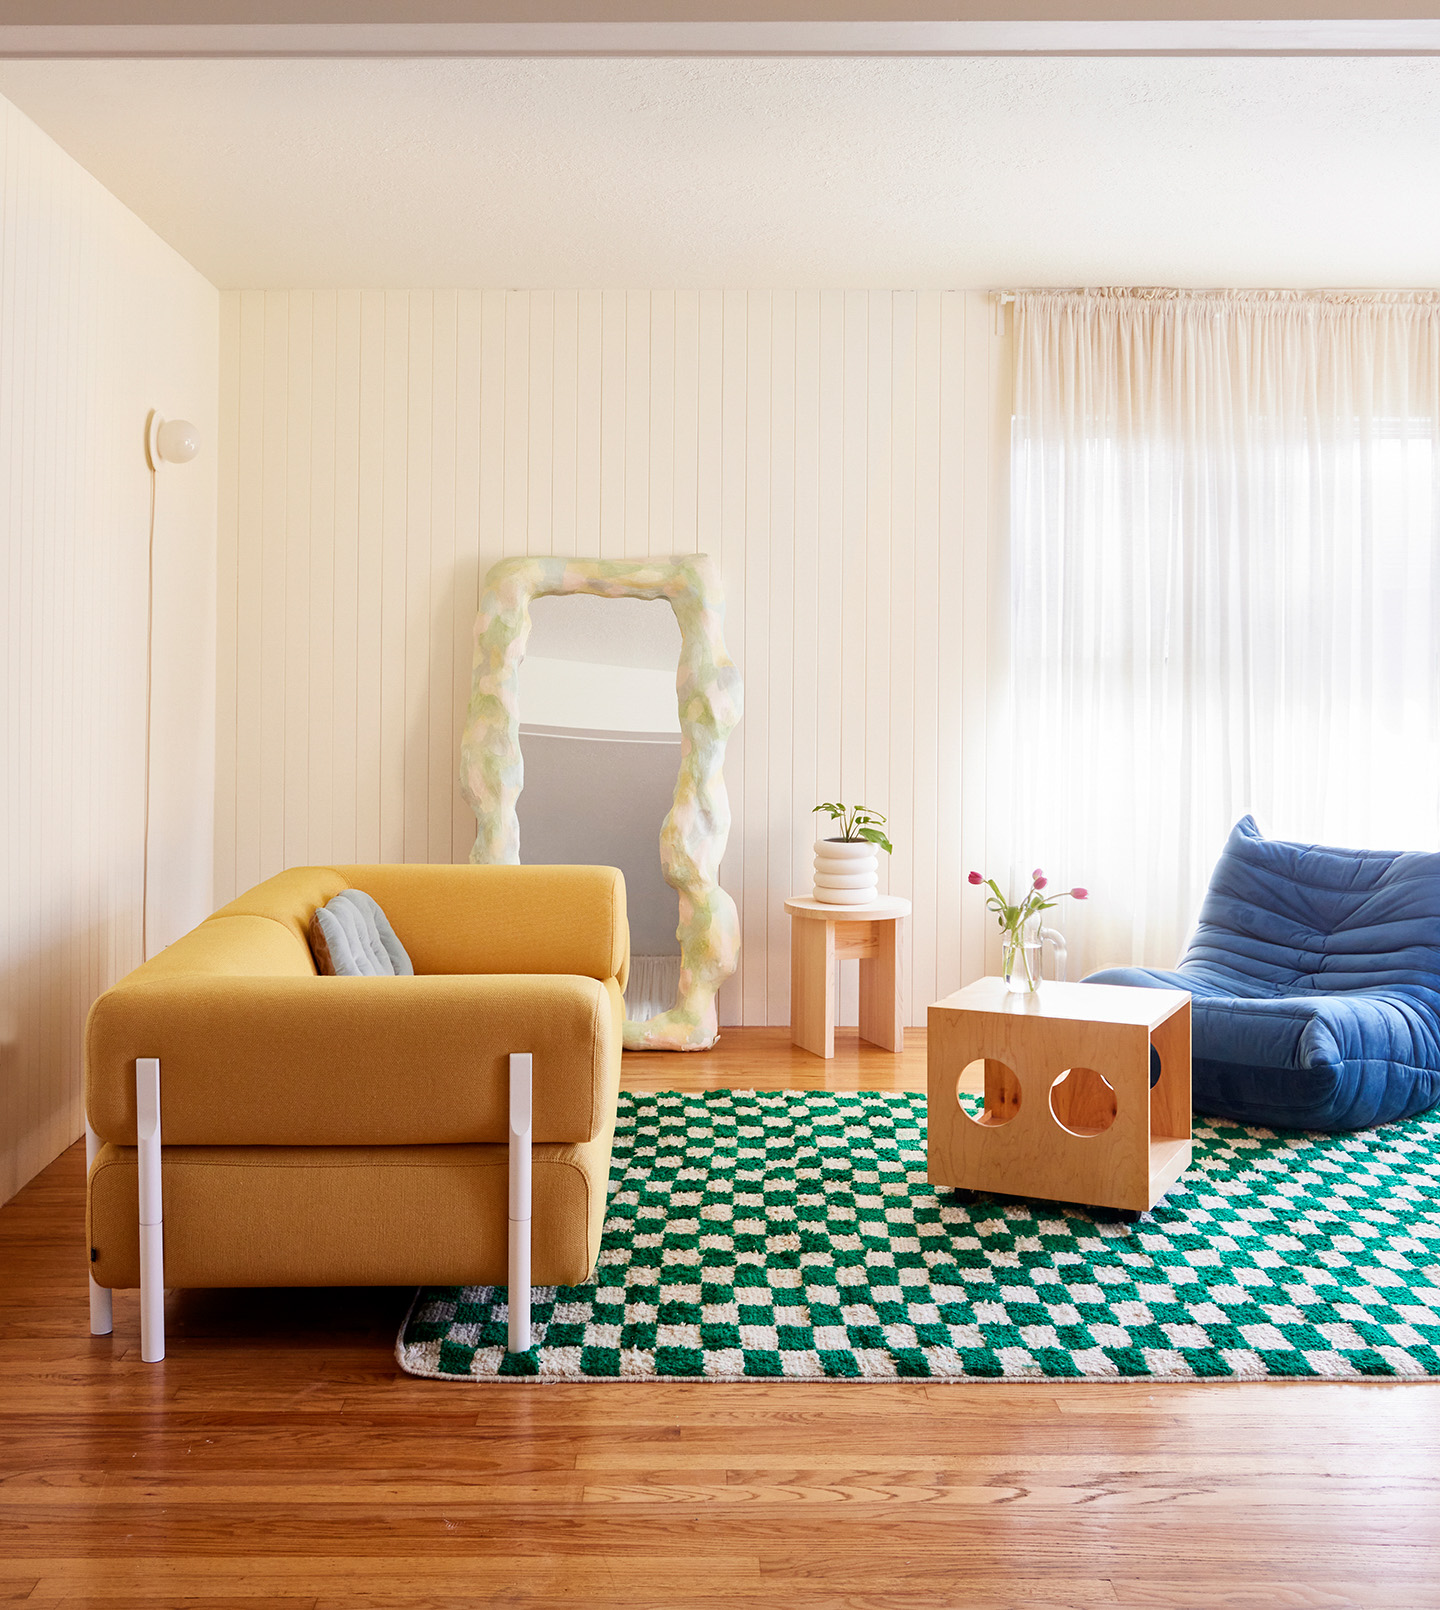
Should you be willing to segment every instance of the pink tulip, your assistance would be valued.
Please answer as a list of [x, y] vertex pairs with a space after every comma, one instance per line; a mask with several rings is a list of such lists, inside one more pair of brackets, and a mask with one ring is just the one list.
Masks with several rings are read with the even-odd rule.
[[971, 871], [968, 875], [968, 882], [972, 885], [983, 885], [984, 879], [981, 873], [977, 871]]
[[1042, 890], [1048, 885], [1048, 879], [1037, 873], [1034, 878], [1033, 883], [1034, 888], [1038, 890]]
[[1088, 899], [1088, 890], [1083, 887], [1075, 887], [1070, 892], [1073, 898], [1080, 900]]
[[1032, 874], [1032, 878], [1038, 880], [1043, 879], [1043, 869], [1037, 867]]

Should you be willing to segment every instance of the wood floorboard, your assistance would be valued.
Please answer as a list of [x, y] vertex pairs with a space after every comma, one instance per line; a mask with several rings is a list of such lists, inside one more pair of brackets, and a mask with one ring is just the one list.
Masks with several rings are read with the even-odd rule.
[[[173, 1293], [169, 1303], [170, 1355], [160, 1367], [140, 1363], [135, 1294], [118, 1293], [114, 1337], [87, 1336], [83, 1252], [83, 1148], [73, 1147], [0, 1212], [0, 1602], [83, 1610], [266, 1610], [451, 1610], [465, 1604], [676, 1610], [685, 1605], [786, 1610], [1090, 1610], [1440, 1610], [1440, 1385], [582, 1385], [471, 1387], [407, 1379], [393, 1363], [394, 1336], [411, 1293], [397, 1290]], [[909, 1032], [902, 1057], [874, 1050], [842, 1030], [831, 1063], [792, 1049], [784, 1030], [730, 1030], [710, 1054], [626, 1056], [628, 1088], [923, 1089], [924, 1033]]]

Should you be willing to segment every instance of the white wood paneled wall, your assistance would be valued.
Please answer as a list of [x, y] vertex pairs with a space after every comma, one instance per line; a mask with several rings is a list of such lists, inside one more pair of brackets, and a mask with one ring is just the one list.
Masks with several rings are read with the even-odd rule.
[[149, 407], [190, 416], [208, 438], [209, 453], [162, 488], [157, 529], [156, 699], [150, 938], [154, 949], [203, 915], [212, 900], [213, 634], [218, 293], [14, 107], [0, 99], [0, 532], [4, 566], [0, 849], [0, 1201], [7, 1198], [81, 1134], [81, 1032], [94, 996], [141, 960], [146, 568], [150, 492], [142, 434]]
[[479, 580], [498, 557], [529, 552], [613, 556], [708, 551], [726, 582], [728, 644], [745, 677], [746, 714], [730, 745], [727, 773], [734, 823], [723, 875], [743, 914], [742, 968], [722, 999], [724, 1021], [788, 1023], [789, 926], [782, 899], [808, 885], [816, 801], [859, 798], [889, 814], [896, 853], [881, 875], [915, 903], [907, 975], [908, 1019], [980, 968], [978, 921], [962, 914], [961, 834], [984, 835], [984, 768], [961, 755], [983, 756], [988, 602], [1008, 418], [1004, 353], [990, 300], [980, 293], [798, 292], [240, 292], [222, 298], [217, 880], [222, 897], [294, 863], [363, 860], [464, 861], [475, 834], [455, 781]]

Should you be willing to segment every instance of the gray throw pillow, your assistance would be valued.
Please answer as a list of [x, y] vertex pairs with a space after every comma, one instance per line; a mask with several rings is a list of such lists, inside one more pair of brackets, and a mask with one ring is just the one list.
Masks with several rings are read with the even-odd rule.
[[414, 976], [414, 967], [379, 905], [371, 896], [357, 889], [346, 889], [313, 914], [309, 932], [310, 943], [319, 973], [329, 976]]

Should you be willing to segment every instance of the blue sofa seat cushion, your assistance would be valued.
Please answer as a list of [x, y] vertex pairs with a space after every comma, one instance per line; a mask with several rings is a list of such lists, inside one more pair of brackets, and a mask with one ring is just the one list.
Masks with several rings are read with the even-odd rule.
[[1186, 989], [1192, 994], [1193, 1097], [1196, 1110], [1259, 1125], [1349, 1131], [1416, 1115], [1440, 1103], [1440, 854], [1369, 852], [1268, 840], [1248, 815], [1234, 829], [1213, 874], [1193, 940], [1177, 969], [1111, 968], [1090, 976], [1092, 982]]

